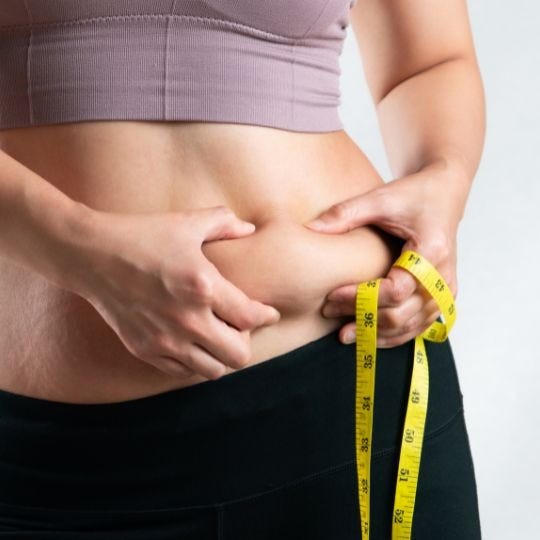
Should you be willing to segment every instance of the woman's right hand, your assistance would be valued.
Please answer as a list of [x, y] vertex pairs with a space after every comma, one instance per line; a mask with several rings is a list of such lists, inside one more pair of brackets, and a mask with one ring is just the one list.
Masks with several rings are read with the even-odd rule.
[[210, 379], [217, 379], [226, 373], [226, 366], [237, 369], [247, 366], [251, 360], [250, 331], [258, 327], [276, 323], [281, 315], [273, 307], [252, 299], [222, 276], [215, 266], [202, 254], [201, 245], [206, 241], [242, 237], [253, 233], [255, 226], [240, 219], [225, 205], [209, 208], [152, 214], [127, 214], [98, 212], [92, 216], [94, 236], [85, 247], [77, 264], [76, 280], [70, 288], [91, 303], [117, 335], [130, 353], [169, 375], [185, 377], [196, 373]]

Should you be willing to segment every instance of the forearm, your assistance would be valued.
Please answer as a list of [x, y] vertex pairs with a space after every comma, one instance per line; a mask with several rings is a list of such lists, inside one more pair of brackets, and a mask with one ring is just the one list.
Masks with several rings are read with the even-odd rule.
[[0, 256], [10, 260], [40, 274], [57, 286], [69, 288], [73, 276], [79, 269], [75, 255], [89, 237], [92, 209], [70, 198], [40, 176], [7, 154], [0, 151]]
[[485, 98], [479, 70], [475, 58], [458, 58], [438, 64], [403, 81], [386, 94], [376, 105], [379, 124], [393, 175], [398, 178], [430, 167], [444, 183], [444, 193], [452, 192], [458, 199], [463, 211], [470, 188], [481, 158], [485, 134]]

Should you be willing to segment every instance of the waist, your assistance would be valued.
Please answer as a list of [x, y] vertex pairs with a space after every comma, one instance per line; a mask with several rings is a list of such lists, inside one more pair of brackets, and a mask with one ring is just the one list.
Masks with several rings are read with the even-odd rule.
[[[303, 223], [337, 202], [361, 193], [383, 182], [363, 155], [345, 134], [295, 134], [255, 127], [191, 124], [176, 131], [169, 126], [135, 124], [128, 130], [125, 122], [120, 125], [62, 125], [51, 130], [39, 128], [26, 131], [26, 138], [3, 137], [3, 148], [73, 198], [99, 210], [130, 213], [174, 211], [226, 204], [241, 218], [255, 223], [258, 229], [247, 237], [203, 243], [202, 251], [223, 276], [253, 299], [275, 306], [283, 316], [276, 325], [260, 328], [251, 333], [252, 363], [258, 363], [293, 349], [338, 327], [344, 320], [324, 318], [320, 312], [326, 294], [336, 287], [384, 275], [399, 252], [393, 238], [374, 228], [363, 227], [338, 235], [327, 235], [304, 228]], [[1, 259], [0, 298], [3, 308], [0, 312], [0, 388], [47, 399], [72, 402], [107, 402], [141, 397], [203, 381], [201, 376], [178, 380], [135, 358], [90, 304], [80, 297], [52, 285], [40, 276]], [[47, 141], [41, 136], [48, 131]]]
[[339, 201], [382, 184], [383, 180], [367, 157], [344, 130], [322, 133], [295, 132], [262, 126], [208, 122], [94, 121], [0, 130], [0, 148], [31, 169], [69, 196], [98, 210], [116, 212], [175, 211], [222, 204], [229, 206], [242, 218], [256, 223], [281, 215], [289, 216], [299, 222]]

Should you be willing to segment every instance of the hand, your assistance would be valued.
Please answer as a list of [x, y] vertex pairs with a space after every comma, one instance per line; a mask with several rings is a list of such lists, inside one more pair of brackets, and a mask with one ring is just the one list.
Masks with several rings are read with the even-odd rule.
[[[304, 225], [323, 233], [343, 233], [360, 226], [373, 224], [405, 240], [401, 252], [411, 249], [418, 252], [434, 265], [448, 284], [455, 298], [457, 294], [456, 259], [456, 238], [458, 225], [463, 213], [465, 202], [464, 192], [458, 178], [454, 178], [446, 171], [425, 168], [418, 172], [394, 180], [363, 194], [337, 203], [318, 216], [322, 226], [316, 227], [315, 220]], [[393, 266], [379, 285], [377, 347], [388, 348], [403, 344], [423, 332], [440, 314], [437, 304], [425, 289], [408, 271]], [[338, 317], [355, 314], [356, 292], [358, 283], [339, 287], [330, 292], [322, 309], [322, 315], [329, 317]], [[356, 338], [356, 321], [343, 326], [340, 330], [340, 340], [345, 343], [352, 343]]]
[[122, 214], [97, 212], [93, 229], [92, 246], [86, 245], [78, 260], [76, 276], [80, 276], [74, 290], [90, 302], [114, 331], [132, 354], [167, 374], [185, 377], [197, 372], [210, 379], [216, 379], [226, 373], [226, 367], [241, 368], [248, 364], [251, 356], [250, 331], [257, 327], [277, 323], [280, 313], [272, 307], [251, 299], [221, 275], [217, 269], [203, 254], [201, 246], [204, 241], [241, 237], [254, 233], [254, 225], [241, 220], [226, 206], [219, 206], [182, 212], [151, 214]]

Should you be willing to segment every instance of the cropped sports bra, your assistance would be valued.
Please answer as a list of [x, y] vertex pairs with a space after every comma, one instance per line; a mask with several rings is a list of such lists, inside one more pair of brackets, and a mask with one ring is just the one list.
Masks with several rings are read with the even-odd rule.
[[0, 0], [0, 129], [89, 120], [140, 120], [230, 122], [268, 126], [296, 131], [331, 131], [344, 129], [338, 110], [340, 103], [340, 57], [349, 21], [349, 12], [356, 0]]

